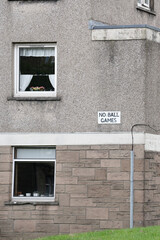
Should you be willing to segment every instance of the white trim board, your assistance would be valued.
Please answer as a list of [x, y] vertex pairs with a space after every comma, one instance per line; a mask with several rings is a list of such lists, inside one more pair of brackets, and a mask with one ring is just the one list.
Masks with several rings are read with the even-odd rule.
[[153, 29], [145, 28], [138, 28], [134, 27], [136, 28], [129, 28], [103, 29], [93, 29], [92, 32], [92, 40], [95, 41], [103, 41], [120, 40], [148, 40], [160, 43], [160, 32], [157, 31]]
[[150, 134], [145, 134], [145, 150], [152, 151], [160, 152], [160, 135]]
[[[130, 132], [120, 132], [116, 133], [0, 133], [0, 146], [46, 146], [67, 145], [93, 145], [116, 144], [132, 144], [132, 137]], [[145, 133], [139, 133], [135, 132], [133, 136], [134, 136], [134, 144], [144, 144], [145, 146], [145, 150], [150, 151], [160, 151], [160, 135], [151, 134]]]
[[[24, 146], [35, 145], [39, 146], [52, 145], [86, 145], [113, 144], [130, 144], [132, 143], [132, 139], [131, 134], [130, 132], [122, 133], [124, 132], [121, 132], [117, 133], [52, 133], [0, 133], [0, 146]], [[134, 133], [134, 143], [137, 144], [144, 144], [144, 133]]]

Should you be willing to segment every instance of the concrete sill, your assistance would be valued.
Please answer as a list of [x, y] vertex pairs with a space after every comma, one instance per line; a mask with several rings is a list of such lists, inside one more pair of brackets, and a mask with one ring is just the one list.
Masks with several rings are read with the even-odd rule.
[[7, 97], [7, 100], [10, 101], [60, 101], [61, 99], [61, 97]]
[[4, 205], [6, 206], [21, 205], [35, 205], [33, 206], [42, 205], [50, 205], [55, 206], [53, 205], [58, 206], [59, 204], [60, 203], [56, 201], [54, 202], [21, 202], [17, 201], [19, 202], [13, 201], [7, 201], [9, 202], [5, 202]]
[[137, 6], [136, 9], [142, 11], [143, 11], [156, 16], [156, 12], [153, 11], [144, 7]]

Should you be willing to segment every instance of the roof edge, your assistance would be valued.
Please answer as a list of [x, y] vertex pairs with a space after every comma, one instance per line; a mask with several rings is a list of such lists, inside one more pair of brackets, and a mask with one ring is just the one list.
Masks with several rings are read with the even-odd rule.
[[118, 29], [133, 28], [146, 28], [160, 32], [160, 28], [153, 26], [151, 26], [147, 24], [141, 24], [125, 25], [108, 25], [104, 23], [93, 20], [89, 20], [89, 28], [90, 30], [97, 29]]

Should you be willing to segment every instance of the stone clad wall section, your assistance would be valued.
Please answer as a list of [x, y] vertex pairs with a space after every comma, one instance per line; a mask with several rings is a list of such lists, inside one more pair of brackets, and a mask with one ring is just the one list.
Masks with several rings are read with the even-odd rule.
[[1, 238], [0, 239], [10, 239], [12, 233], [13, 235], [13, 228], [14, 222], [12, 216], [11, 218], [12, 212], [12, 208], [9, 207], [4, 205], [4, 202], [9, 200], [11, 195], [12, 174], [12, 148], [10, 147], [0, 147], [0, 234]]
[[[59, 202], [56, 206], [47, 204], [45, 205], [28, 204], [22, 205], [6, 205], [4, 201], [11, 201], [12, 163], [12, 147], [0, 147], [0, 195], [0, 235], [2, 240], [9, 240], [32, 239], [39, 236], [82, 232], [107, 229], [124, 228], [129, 228], [130, 183], [130, 155], [131, 145], [85, 145], [83, 146], [56, 146], [56, 202]], [[144, 178], [144, 145], [135, 145], [135, 198], [134, 221], [134, 226], [143, 226], [144, 214], [143, 200]]]
[[145, 218], [144, 225], [147, 226], [160, 225], [160, 153], [150, 152], [146, 152], [145, 155], [145, 182], [144, 201], [144, 220]]

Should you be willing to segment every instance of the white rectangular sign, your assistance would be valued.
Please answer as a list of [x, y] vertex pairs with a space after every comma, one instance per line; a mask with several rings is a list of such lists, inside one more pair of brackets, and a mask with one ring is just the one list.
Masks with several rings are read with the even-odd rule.
[[121, 122], [121, 112], [119, 111], [99, 111], [98, 114], [98, 124], [120, 124]]

